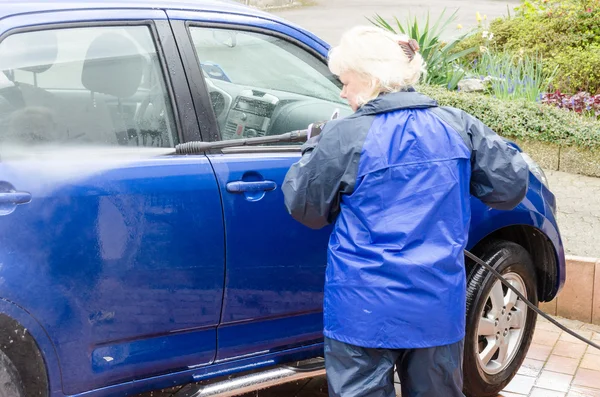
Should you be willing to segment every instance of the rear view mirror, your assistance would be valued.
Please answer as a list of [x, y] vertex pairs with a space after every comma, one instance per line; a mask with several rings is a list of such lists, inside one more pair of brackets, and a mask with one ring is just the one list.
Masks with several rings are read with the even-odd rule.
[[236, 39], [237, 33], [229, 30], [214, 29], [213, 32], [213, 38], [220, 44], [227, 46], [231, 48], [235, 47], [237, 42]]

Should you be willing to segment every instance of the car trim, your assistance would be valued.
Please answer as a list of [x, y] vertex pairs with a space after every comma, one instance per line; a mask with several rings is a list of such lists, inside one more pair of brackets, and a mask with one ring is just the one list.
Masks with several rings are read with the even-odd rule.
[[279, 364], [291, 363], [320, 356], [323, 354], [323, 343], [319, 342], [314, 344], [278, 351], [211, 365], [204, 365], [197, 367], [192, 367], [174, 372], [143, 378], [129, 382], [111, 385], [77, 394], [69, 397], [98, 397], [108, 395], [119, 395], [125, 392], [133, 394], [151, 390], [146, 386], [150, 384], [157, 385], [164, 385], [165, 388], [173, 384], [183, 385], [188, 384], [192, 378], [195, 382], [213, 378], [216, 371], [223, 376], [228, 376], [245, 371], [250, 364], [255, 369], [259, 369], [273, 366]]
[[170, 20], [171, 28], [183, 67], [184, 74], [188, 88], [191, 93], [194, 117], [197, 121], [199, 132], [195, 137], [189, 137], [189, 141], [202, 141], [206, 142], [219, 140], [220, 136], [216, 116], [213, 110], [208, 91], [207, 84], [202, 74], [198, 58], [194, 49], [193, 44], [188, 27], [183, 20]]

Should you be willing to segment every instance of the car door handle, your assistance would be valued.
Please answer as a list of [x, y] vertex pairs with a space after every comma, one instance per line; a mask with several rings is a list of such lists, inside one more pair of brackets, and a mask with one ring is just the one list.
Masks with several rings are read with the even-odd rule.
[[0, 204], [25, 204], [30, 202], [32, 197], [30, 193], [26, 192], [7, 192], [3, 193], [0, 193]]
[[231, 193], [248, 193], [266, 191], [271, 191], [276, 189], [277, 185], [274, 181], [264, 180], [266, 181], [254, 181], [250, 182], [240, 181], [229, 182], [227, 185], [227, 191]]

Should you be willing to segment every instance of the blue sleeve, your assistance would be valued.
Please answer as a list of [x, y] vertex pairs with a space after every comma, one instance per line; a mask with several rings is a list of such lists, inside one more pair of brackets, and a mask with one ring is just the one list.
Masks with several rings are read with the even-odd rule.
[[472, 151], [472, 158], [471, 194], [492, 208], [502, 210], [510, 210], [516, 207], [525, 197], [528, 189], [529, 177], [529, 170], [527, 164], [518, 150], [509, 145], [505, 140], [476, 118], [467, 116], [467, 133], [471, 139]]
[[302, 158], [296, 163], [292, 165], [285, 178], [282, 188], [285, 199], [286, 208], [293, 218], [308, 227], [315, 229], [320, 229], [334, 222], [340, 211], [340, 206], [342, 195], [351, 193], [354, 188], [358, 166], [358, 159], [360, 155], [360, 147], [348, 137], [354, 134], [344, 134], [342, 126], [333, 122], [334, 126], [326, 129], [319, 135], [311, 139], [302, 146]]

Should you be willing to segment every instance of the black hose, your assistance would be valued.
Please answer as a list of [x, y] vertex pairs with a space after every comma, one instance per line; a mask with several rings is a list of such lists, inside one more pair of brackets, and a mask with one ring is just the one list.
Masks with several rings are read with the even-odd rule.
[[207, 149], [205, 148], [206, 144], [205, 142], [197, 141], [192, 141], [190, 142], [184, 143], [176, 145], [175, 153], [179, 155], [185, 155], [198, 154], [203, 152]]
[[514, 287], [496, 270], [491, 266], [467, 250], [464, 250], [465, 254], [467, 257], [488, 270], [507, 287], [512, 291], [532, 310], [562, 330], [589, 345], [599, 350], [600, 350], [600, 346], [592, 341], [585, 338], [564, 326], [545, 313], [527, 299]]

